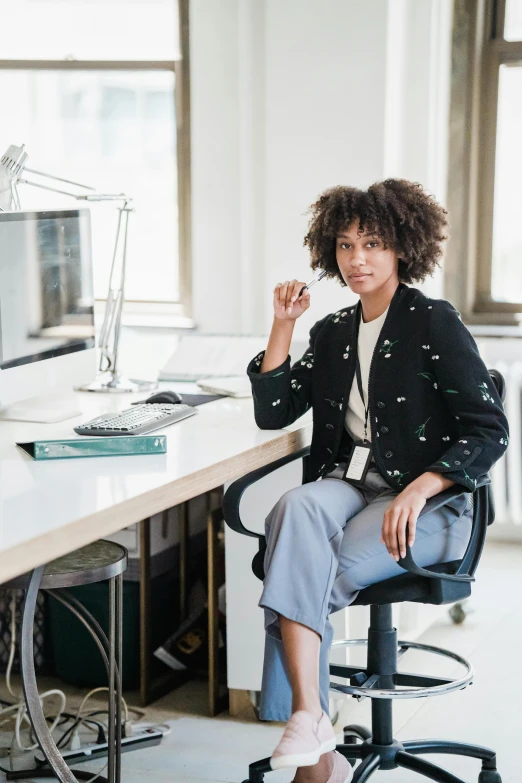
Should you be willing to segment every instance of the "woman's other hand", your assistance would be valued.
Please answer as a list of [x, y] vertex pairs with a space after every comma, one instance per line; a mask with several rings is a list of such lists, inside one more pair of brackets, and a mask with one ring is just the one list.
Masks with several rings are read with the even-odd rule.
[[274, 290], [273, 304], [275, 318], [282, 321], [291, 321], [295, 320], [303, 314], [310, 306], [310, 294], [307, 288], [299, 298], [299, 292], [307, 284], [294, 279], [277, 285]]
[[418, 517], [426, 502], [426, 497], [417, 490], [408, 488], [399, 494], [387, 508], [384, 514], [381, 542], [385, 544], [390, 554], [396, 561], [406, 556], [406, 539], [411, 548], [415, 540], [416, 526]]

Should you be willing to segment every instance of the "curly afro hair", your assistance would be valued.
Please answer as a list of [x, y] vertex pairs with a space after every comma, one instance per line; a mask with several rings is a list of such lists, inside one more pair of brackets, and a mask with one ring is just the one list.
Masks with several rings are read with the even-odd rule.
[[312, 270], [319, 268], [326, 271], [328, 277], [337, 277], [342, 285], [346, 285], [340, 273], [336, 259], [336, 240], [339, 233], [359, 220], [359, 230], [374, 233], [397, 253], [399, 259], [398, 274], [399, 280], [405, 283], [420, 282], [433, 273], [440, 260], [444, 242], [447, 238], [447, 211], [417, 183], [402, 179], [388, 179], [371, 185], [367, 191], [348, 186], [337, 186], [326, 190], [310, 208], [311, 216], [308, 232], [303, 242], [310, 249]]

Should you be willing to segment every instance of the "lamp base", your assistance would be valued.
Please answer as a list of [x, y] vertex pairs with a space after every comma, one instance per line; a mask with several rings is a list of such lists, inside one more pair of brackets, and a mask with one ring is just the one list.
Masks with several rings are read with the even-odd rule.
[[78, 391], [112, 393], [123, 393], [151, 391], [157, 389], [158, 385], [157, 381], [147, 381], [132, 379], [109, 372], [103, 372], [98, 375], [95, 380], [87, 384], [74, 388]]

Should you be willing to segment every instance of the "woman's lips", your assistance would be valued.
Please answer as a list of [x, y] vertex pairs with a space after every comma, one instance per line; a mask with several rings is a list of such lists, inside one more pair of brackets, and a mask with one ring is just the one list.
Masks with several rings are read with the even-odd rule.
[[371, 275], [368, 274], [364, 274], [366, 275], [353, 275], [349, 278], [355, 281], [359, 281], [364, 279]]

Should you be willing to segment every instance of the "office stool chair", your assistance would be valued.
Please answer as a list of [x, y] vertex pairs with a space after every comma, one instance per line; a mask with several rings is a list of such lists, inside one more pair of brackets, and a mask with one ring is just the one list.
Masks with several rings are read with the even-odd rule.
[[[369, 586], [361, 591], [352, 605], [370, 605], [370, 625], [367, 639], [337, 641], [334, 645], [367, 645], [367, 667], [330, 664], [330, 675], [348, 680], [348, 684], [330, 683], [331, 691], [358, 698], [367, 697], [372, 699], [372, 730], [355, 724], [344, 728], [344, 744], [337, 746], [337, 751], [346, 757], [353, 766], [360, 761], [353, 774], [353, 783], [364, 783], [376, 770], [390, 770], [399, 767], [411, 770], [440, 783], [466, 783], [461, 778], [422, 758], [418, 754], [447, 754], [467, 756], [481, 760], [482, 766], [477, 783], [502, 783], [497, 769], [495, 752], [488, 748], [447, 740], [398, 741], [393, 737], [392, 700], [442, 695], [471, 684], [474, 672], [470, 663], [453, 652], [440, 648], [397, 639], [397, 632], [392, 623], [392, 604], [404, 601], [439, 605], [456, 603], [470, 595], [472, 581], [481, 556], [488, 525], [494, 521], [494, 507], [490, 476], [486, 475], [471, 497], [473, 502], [473, 526], [463, 559], [422, 568], [416, 565], [408, 545], [406, 557], [398, 561], [407, 573]], [[240, 500], [246, 488], [283, 465], [301, 457], [305, 463], [310, 450], [307, 448], [254, 471], [231, 484], [224, 496], [223, 510], [226, 523], [236, 532], [258, 538], [260, 547], [252, 563], [253, 571], [260, 579], [264, 579], [263, 562], [266, 546], [265, 537], [246, 529], [240, 517]], [[453, 659], [463, 665], [465, 672], [459, 679], [446, 679], [398, 672], [398, 661], [410, 649], [420, 650]], [[264, 759], [250, 764], [248, 783], [262, 783], [266, 772], [271, 771], [270, 759]], [[496, 384], [501, 400], [505, 400], [505, 381], [497, 370], [489, 370], [490, 374]], [[461, 494], [462, 490], [454, 485], [440, 493], [448, 498]]]
[[[91, 780], [92, 772], [72, 771], [65, 762], [51, 735], [43, 712], [36, 681], [33, 651], [33, 627], [38, 590], [44, 590], [69, 609], [87, 629], [96, 643], [107, 669], [109, 690], [108, 755], [108, 778], [98, 777], [98, 781], [109, 783], [119, 783], [121, 776], [121, 696], [122, 646], [122, 601], [123, 573], [127, 567], [127, 550], [122, 546], [110, 541], [100, 540], [75, 551], [1, 585], [3, 589], [22, 589], [26, 591], [23, 611], [20, 644], [21, 677], [28, 715], [36, 738], [50, 768], [37, 771], [36, 777], [55, 777], [62, 783], [74, 783], [78, 780]], [[95, 583], [109, 579], [109, 634], [108, 638], [96, 620], [66, 588]], [[27, 778], [26, 772], [6, 773], [7, 780]]]

